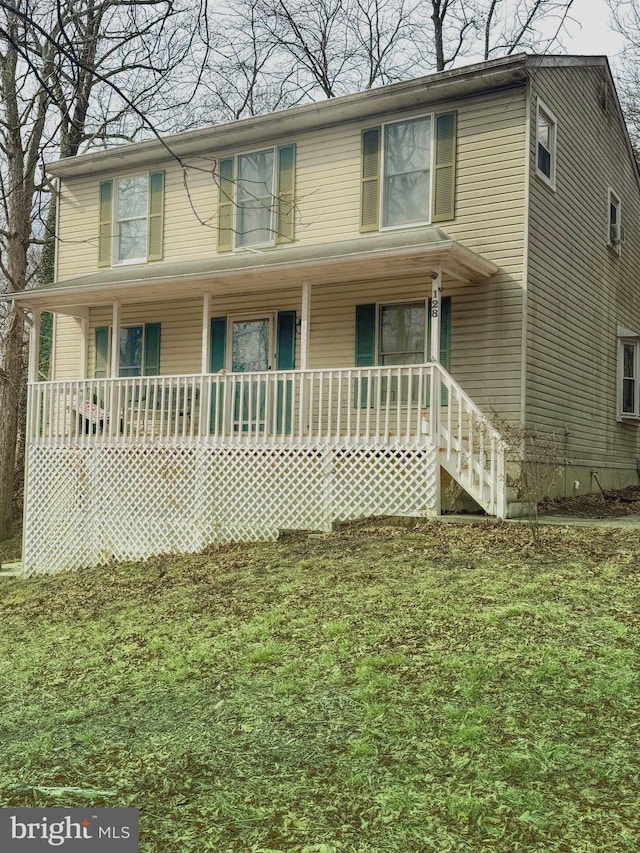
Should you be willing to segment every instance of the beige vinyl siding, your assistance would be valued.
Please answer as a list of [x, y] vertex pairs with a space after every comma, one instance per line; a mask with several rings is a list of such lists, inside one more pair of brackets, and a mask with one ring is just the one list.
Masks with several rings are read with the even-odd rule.
[[[520, 328], [520, 300], [506, 301], [496, 285], [463, 286], [445, 281], [445, 293], [452, 298], [451, 366], [454, 374], [474, 398], [487, 407], [510, 410], [515, 404], [512, 389], [518, 387], [519, 363], [513, 360], [513, 337]], [[411, 280], [389, 280], [314, 287], [312, 291], [310, 334], [310, 368], [337, 368], [353, 366], [355, 353], [355, 308], [357, 304], [372, 302], [384, 303], [427, 299], [431, 291], [430, 277], [418, 277]], [[161, 373], [165, 375], [199, 373], [201, 359], [202, 300], [193, 300], [121, 307], [122, 326], [150, 322], [162, 322], [161, 347]], [[253, 295], [249, 297], [213, 297], [211, 303], [211, 316], [255, 315], [282, 310], [301, 310], [301, 290], [293, 289]], [[95, 328], [111, 324], [111, 306], [90, 311], [89, 370], [93, 376], [95, 361]], [[296, 368], [300, 359], [300, 336], [296, 341]]]
[[[121, 305], [121, 326], [140, 325], [144, 323], [161, 323], [161, 338], [160, 371], [162, 375], [199, 374], [201, 370], [201, 359], [203, 302], [200, 298], [151, 304]], [[213, 297], [211, 301], [211, 317], [239, 314], [257, 315], [284, 310], [300, 311], [301, 291], [288, 291], [257, 294], [246, 297], [238, 296]], [[90, 375], [95, 373], [95, 329], [100, 326], [110, 326], [112, 319], [111, 305], [90, 311], [89, 356], [88, 362]], [[296, 352], [296, 365], [299, 365], [299, 345]]]
[[[617, 423], [617, 323], [640, 332], [640, 299], [637, 293], [637, 273], [640, 262], [640, 194], [612, 98], [606, 114], [600, 103], [604, 73], [599, 67], [585, 69], [566, 68], [534, 72], [531, 117], [530, 241], [529, 248], [526, 402], [527, 424], [554, 438], [560, 456], [575, 465], [623, 467], [635, 472], [636, 457], [640, 452], [640, 429], [634, 424]], [[535, 174], [535, 98], [538, 94], [557, 117], [556, 193]], [[609, 186], [621, 197], [626, 240], [619, 257], [607, 245], [608, 197]]]
[[[478, 402], [497, 407], [503, 417], [518, 418], [520, 409], [525, 172], [525, 90], [517, 88], [411, 111], [406, 116], [456, 109], [458, 116], [456, 219], [439, 225], [443, 232], [498, 264], [500, 271], [489, 283], [462, 287], [445, 282], [444, 295], [454, 295], [452, 338], [452, 370], [467, 392]], [[328, 128], [295, 138], [269, 140], [266, 144], [296, 142], [296, 245], [359, 239], [361, 130], [376, 120]], [[212, 176], [213, 158], [190, 162], [185, 183], [181, 170], [172, 162], [148, 164], [152, 169], [165, 168], [165, 262], [196, 260], [215, 256], [217, 190]], [[376, 284], [347, 282], [326, 288], [314, 283], [311, 334], [311, 366], [352, 366], [354, 358], [354, 305], [364, 301], [393, 301], [430, 291], [428, 272], [422, 280]], [[96, 270], [97, 196], [98, 176], [63, 182], [61, 190], [61, 238], [59, 268], [60, 280]], [[162, 373], [199, 371], [201, 309], [195, 301], [122, 308], [122, 322], [162, 322]], [[282, 293], [213, 301], [212, 316], [253, 310], [253, 306], [300, 309], [300, 291], [285, 298]], [[91, 313], [92, 326], [110, 323], [110, 308]], [[383, 117], [387, 121], [402, 117], [396, 114]], [[222, 151], [220, 158], [238, 152]], [[160, 274], [164, 263], [156, 263]]]
[[[461, 104], [451, 102], [410, 112], [406, 116], [458, 109], [458, 150], [457, 223], [467, 228], [472, 220], [481, 227], [482, 209], [490, 205], [488, 195], [512, 192], [521, 172], [524, 137], [524, 98], [522, 89], [471, 98]], [[328, 242], [359, 237], [360, 174], [361, 131], [365, 123], [353, 123], [305, 134], [295, 138], [265, 140], [264, 145], [296, 143], [296, 244], [306, 244]], [[217, 187], [212, 173], [217, 160], [239, 152], [222, 151], [211, 157], [187, 161], [185, 172], [172, 160], [149, 164], [150, 170], [165, 169], [165, 229], [164, 260], [168, 262], [215, 256], [217, 220]], [[98, 186], [100, 179], [122, 177], [122, 175], [98, 175], [62, 181], [60, 207], [60, 280], [97, 269]], [[520, 186], [512, 202], [522, 210], [523, 196]], [[402, 118], [394, 114], [370, 120], [369, 124]], [[127, 175], [140, 174], [142, 170], [128, 170]]]
[[77, 379], [82, 378], [82, 339], [81, 320], [67, 315], [57, 314], [54, 318], [53, 336], [54, 338], [52, 380]]
[[[518, 417], [520, 366], [518, 356], [521, 325], [520, 294], [515, 292], [510, 296], [504, 293], [499, 283], [465, 286], [445, 281], [443, 294], [452, 297], [451, 334], [451, 372], [475, 401], [488, 408], [495, 408], [507, 417]], [[312, 295], [312, 316], [310, 332], [310, 368], [353, 366], [355, 351], [355, 305], [369, 302], [388, 303], [426, 299], [431, 295], [431, 277], [423, 277], [410, 280], [389, 280], [370, 283], [363, 282], [314, 288]]]
[[[442, 231], [496, 263], [501, 271], [488, 283], [463, 287], [446, 282], [443, 295], [453, 295], [452, 370], [467, 392], [481, 403], [497, 406], [502, 416], [518, 419], [520, 408], [521, 320], [525, 179], [525, 96], [522, 87], [411, 111], [406, 116], [456, 109], [458, 116], [456, 220], [438, 224]], [[296, 142], [296, 244], [320, 244], [361, 237], [359, 228], [361, 129], [402, 116], [394, 113], [368, 122], [346, 124], [293, 138], [268, 140], [264, 145]], [[215, 256], [217, 191], [212, 176], [213, 158], [189, 162], [186, 188], [181, 170], [171, 162], [149, 164], [151, 169], [166, 169], [164, 262], [195, 260]], [[327, 287], [314, 283], [311, 337], [311, 366], [352, 366], [354, 362], [354, 305], [364, 301], [394, 301], [430, 290], [429, 269], [420, 281], [349, 284]], [[61, 239], [59, 277], [65, 279], [97, 269], [97, 190], [100, 176], [63, 182], [61, 192]], [[123, 307], [122, 322], [162, 322], [162, 373], [199, 371], [201, 322], [197, 302], [179, 302], [134, 308]], [[252, 311], [254, 306], [300, 309], [300, 291], [287, 297], [282, 293], [213, 301], [212, 315]], [[91, 313], [92, 326], [110, 323], [110, 307]], [[222, 151], [216, 155], [222, 157], [238, 152]], [[313, 281], [321, 282], [321, 268]], [[159, 275], [164, 263], [157, 262]]]

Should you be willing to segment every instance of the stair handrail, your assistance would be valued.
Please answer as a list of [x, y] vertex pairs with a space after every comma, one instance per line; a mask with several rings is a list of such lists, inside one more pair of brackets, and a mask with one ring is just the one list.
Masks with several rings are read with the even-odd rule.
[[[490, 511], [500, 518], [506, 517], [507, 508], [505, 463], [506, 459], [506, 443], [501, 434], [489, 418], [461, 387], [449, 372], [439, 363], [434, 363], [434, 381], [436, 375], [440, 378], [435, 382], [432, 399], [440, 411], [440, 386], [444, 385], [449, 395], [455, 394], [459, 407], [464, 405], [468, 413], [482, 425], [483, 432], [482, 443], [486, 437], [490, 443], [490, 449], [487, 454], [488, 465], [481, 461], [482, 467], [486, 473], [490, 490]], [[459, 448], [458, 453], [462, 454], [464, 442], [468, 456], [473, 457], [473, 436], [471, 432], [464, 440], [462, 433], [458, 436]], [[437, 431], [434, 438], [438, 446], [442, 446], [440, 429], [443, 425], [439, 410], [438, 416], [434, 418]], [[447, 453], [451, 454], [451, 431], [447, 429]], [[468, 481], [467, 486], [472, 484], [471, 458], [470, 460]], [[479, 488], [483, 489], [484, 477], [481, 475]]]

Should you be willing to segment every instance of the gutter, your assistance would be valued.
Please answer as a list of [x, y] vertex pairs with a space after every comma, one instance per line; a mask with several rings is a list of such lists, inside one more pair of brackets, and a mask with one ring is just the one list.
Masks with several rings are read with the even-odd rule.
[[115, 168], [122, 169], [169, 158], [172, 154], [177, 157], [205, 154], [258, 141], [265, 143], [274, 138], [329, 127], [351, 121], [366, 120], [391, 111], [395, 112], [517, 85], [525, 85], [528, 58], [526, 54], [479, 63], [448, 71], [435, 73], [408, 81], [287, 109], [264, 115], [164, 137], [166, 146], [156, 139], [122, 145], [109, 149], [68, 158], [46, 164], [48, 174], [60, 177], [81, 176]]

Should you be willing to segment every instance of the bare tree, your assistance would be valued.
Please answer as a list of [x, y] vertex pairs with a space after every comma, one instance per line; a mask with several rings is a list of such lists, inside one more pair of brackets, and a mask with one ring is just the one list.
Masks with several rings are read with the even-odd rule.
[[534, 48], [544, 52], [557, 44], [573, 0], [236, 0], [235, 15], [243, 22], [234, 39], [235, 48], [241, 52], [247, 49], [250, 41], [261, 46], [261, 61], [250, 66], [256, 74], [242, 83], [261, 89], [264, 75], [269, 75], [285, 59], [288, 99], [312, 99], [319, 96], [327, 98], [404, 79], [433, 70], [446, 70], [466, 55], [485, 59]]
[[[177, 23], [178, 12], [185, 16], [190, 7], [167, 0], [43, 0], [0, 0], [0, 289], [8, 295], [28, 288], [36, 270], [28, 261], [34, 246], [51, 244], [46, 195], [50, 188], [41, 168], [45, 156], [72, 156], [90, 142], [103, 144], [108, 137], [112, 120], [128, 139], [150, 125], [144, 114], [157, 96], [167, 90], [171, 82], [168, 75], [189, 53], [189, 41], [194, 30], [193, 19], [181, 31]], [[20, 391], [23, 386], [25, 319], [21, 311], [11, 305], [5, 309], [0, 328], [0, 539], [10, 534]]]
[[611, 13], [611, 25], [614, 30], [624, 37], [625, 45], [622, 57], [617, 69], [618, 92], [636, 154], [636, 158], [640, 161], [640, 23], [640, 0], [622, 0], [618, 2], [608, 0]]
[[476, 14], [483, 38], [483, 59], [489, 59], [494, 56], [509, 55], [518, 50], [535, 50], [544, 54], [558, 45], [573, 4], [574, 0], [518, 0], [514, 3], [509, 3], [504, 0], [491, 0], [480, 4]]
[[328, 98], [409, 77], [412, 63], [410, 46], [411, 24], [418, 0], [412, 5], [411, 0], [237, 0], [236, 13], [245, 23], [243, 31], [251, 31], [268, 53], [268, 60], [263, 69], [271, 75], [278, 65], [288, 68], [286, 80], [289, 100], [312, 100], [319, 96]]
[[425, 19], [422, 30], [431, 36], [418, 51], [422, 63], [440, 71], [452, 66], [462, 57], [469, 56], [487, 60], [499, 56], [507, 56], [519, 50], [535, 50], [544, 53], [557, 46], [574, 0], [428, 0], [423, 10]]
[[258, 4], [261, 0], [248, 0], [241, 5], [230, 6], [225, 16], [224, 25], [215, 31], [211, 29], [208, 56], [197, 106], [197, 123], [211, 123], [217, 120], [237, 120], [244, 117], [258, 115], [293, 106], [303, 98], [297, 83], [297, 70], [286, 56], [277, 53], [277, 47], [264, 23]]

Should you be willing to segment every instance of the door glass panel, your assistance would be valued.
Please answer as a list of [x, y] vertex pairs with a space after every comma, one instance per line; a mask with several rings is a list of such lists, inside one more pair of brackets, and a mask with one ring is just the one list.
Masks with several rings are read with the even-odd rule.
[[[265, 371], [269, 369], [269, 354], [270, 322], [268, 318], [251, 320], [234, 321], [232, 325], [232, 350], [231, 357], [232, 369], [234, 373]], [[264, 426], [267, 399], [268, 383], [265, 378], [251, 380], [239, 381], [236, 385], [234, 407], [235, 430], [245, 431], [261, 430]]]
[[120, 328], [119, 364], [119, 375], [122, 377], [133, 376], [140, 376], [142, 372], [142, 356], [143, 326], [133, 326], [131, 327]]
[[233, 372], [261, 371], [269, 369], [269, 319], [238, 321], [233, 321], [232, 346], [232, 368]]

